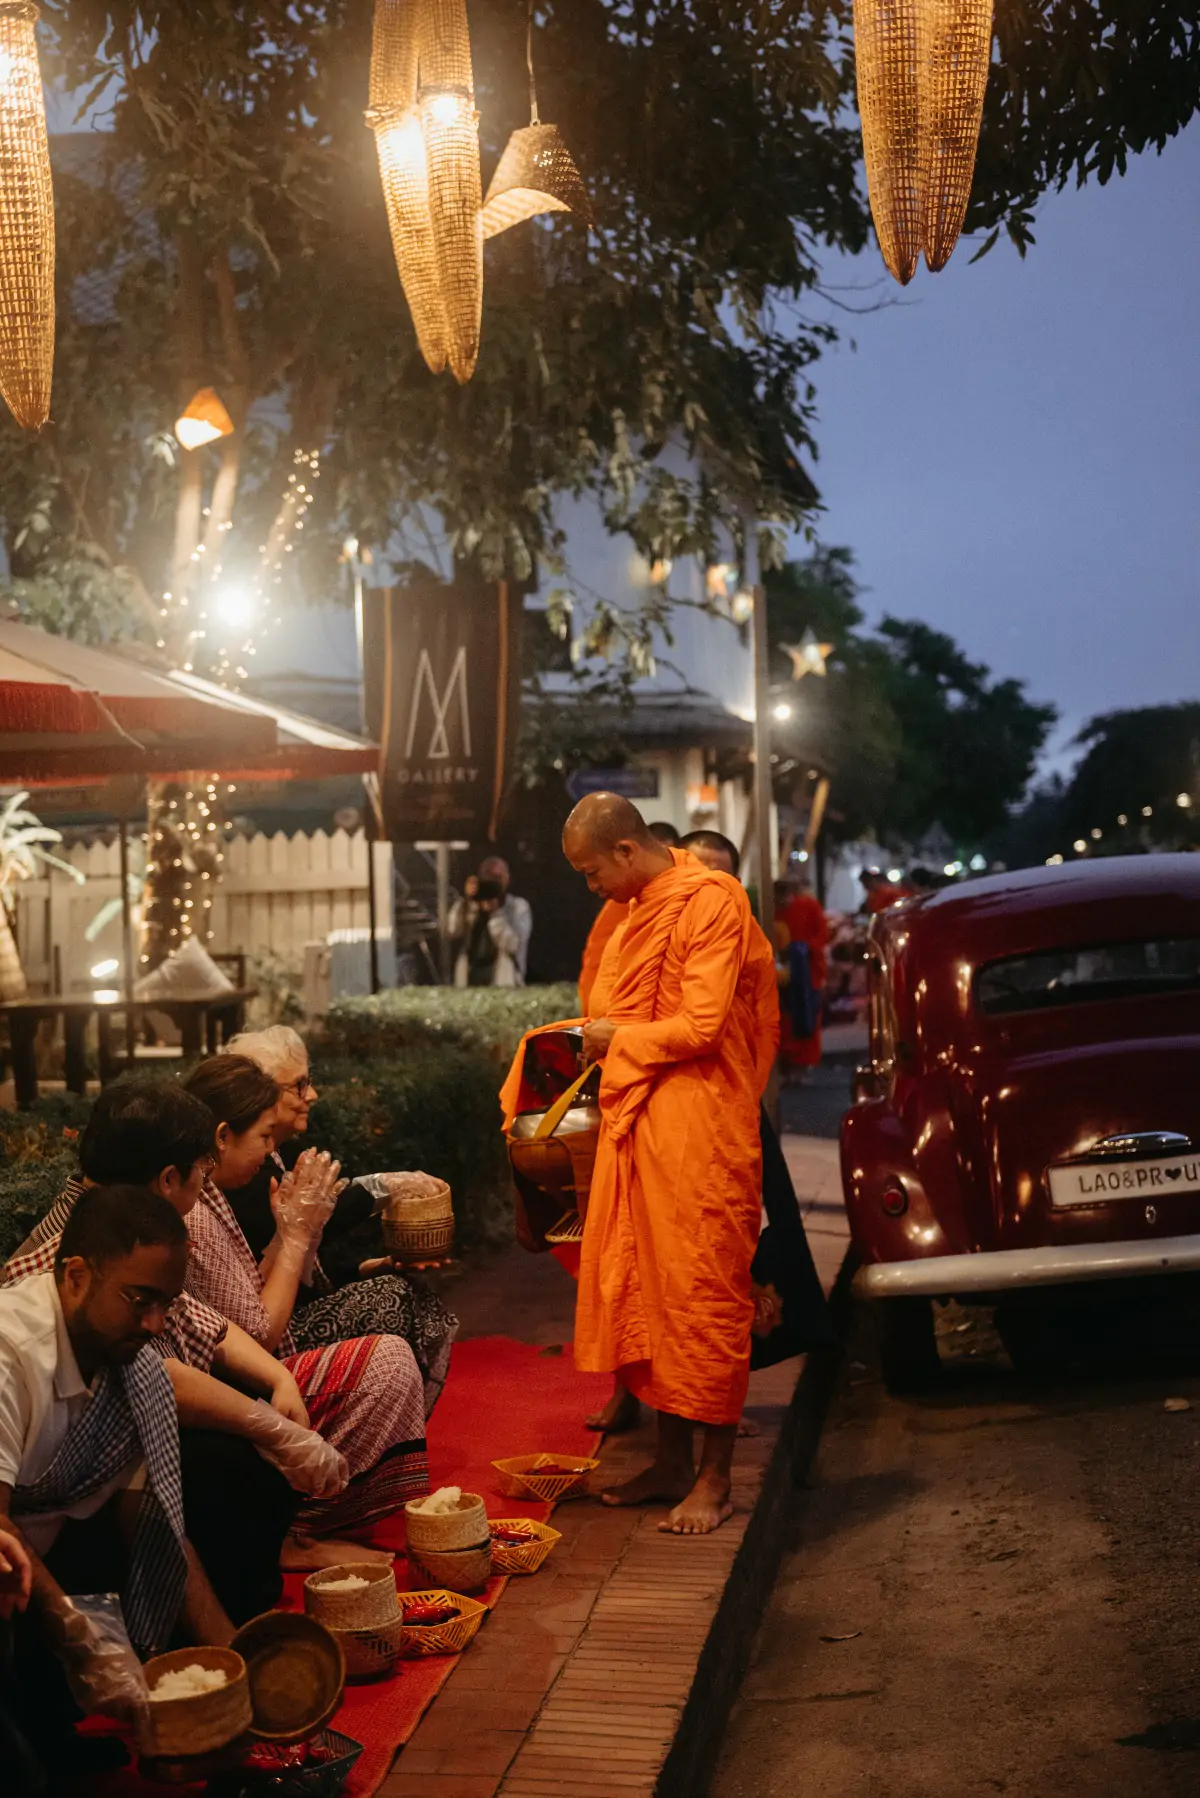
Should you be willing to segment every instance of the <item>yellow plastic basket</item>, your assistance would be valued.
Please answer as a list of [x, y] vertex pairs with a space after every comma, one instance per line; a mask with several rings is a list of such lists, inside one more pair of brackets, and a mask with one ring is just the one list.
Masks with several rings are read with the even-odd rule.
[[[498, 1475], [499, 1490], [506, 1496], [520, 1498], [532, 1497], [547, 1503], [557, 1503], [569, 1497], [580, 1496], [586, 1492], [588, 1476], [599, 1467], [598, 1460], [570, 1455], [542, 1453], [494, 1460], [492, 1464]], [[575, 1470], [568, 1473], [541, 1474], [538, 1469], [565, 1465]]]
[[445, 1589], [438, 1588], [399, 1593], [399, 1601], [404, 1610], [416, 1602], [443, 1602], [454, 1606], [460, 1614], [444, 1623], [428, 1625], [411, 1625], [405, 1622], [400, 1653], [405, 1658], [459, 1653], [465, 1648], [477, 1632], [487, 1614], [487, 1606], [477, 1601]]
[[[561, 1537], [561, 1533], [546, 1524], [527, 1518], [491, 1519], [489, 1527], [493, 1535], [491, 1554], [493, 1571], [510, 1575], [529, 1575], [539, 1570]], [[499, 1542], [493, 1538], [497, 1529], [519, 1532], [528, 1537], [527, 1541], [519, 1545]]]

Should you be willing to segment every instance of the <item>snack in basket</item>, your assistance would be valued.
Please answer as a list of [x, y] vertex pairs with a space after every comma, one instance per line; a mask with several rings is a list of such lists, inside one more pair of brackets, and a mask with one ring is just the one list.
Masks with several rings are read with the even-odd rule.
[[490, 1528], [490, 1534], [493, 1541], [509, 1545], [526, 1545], [533, 1537], [533, 1531], [529, 1529], [521, 1530], [511, 1525], [504, 1525], [492, 1524]]
[[305, 1767], [326, 1765], [334, 1756], [328, 1746], [321, 1740], [314, 1740], [283, 1747], [265, 1743], [255, 1744], [247, 1753], [244, 1764], [256, 1772], [270, 1774], [301, 1769]]
[[557, 1462], [548, 1462], [530, 1470], [541, 1477], [554, 1476], [577, 1476], [589, 1472], [588, 1468], [582, 1466], [561, 1464]]
[[462, 1608], [447, 1601], [434, 1602], [423, 1600], [412, 1603], [404, 1603], [404, 1594], [400, 1594], [405, 1624], [422, 1627], [442, 1624], [462, 1615]]

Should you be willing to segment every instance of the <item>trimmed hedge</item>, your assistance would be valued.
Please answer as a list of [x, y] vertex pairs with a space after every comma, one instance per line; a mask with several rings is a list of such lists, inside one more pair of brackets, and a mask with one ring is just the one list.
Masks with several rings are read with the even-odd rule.
[[[448, 1180], [454, 1197], [457, 1247], [467, 1249], [511, 1236], [512, 1210], [498, 1100], [501, 1077], [496, 1060], [482, 1050], [443, 1041], [437, 1048], [424, 1043], [383, 1054], [333, 1058], [322, 1048], [314, 1061], [314, 1078], [321, 1096], [312, 1116], [311, 1141], [340, 1158], [349, 1173], [365, 1173], [421, 1169]], [[77, 1167], [75, 1143], [90, 1109], [90, 1101], [55, 1096], [41, 1100], [32, 1111], [0, 1114], [0, 1261], [8, 1256], [45, 1212]], [[346, 1239], [332, 1271], [345, 1278], [353, 1268], [346, 1258], [381, 1253], [377, 1223]]]
[[50, 1207], [67, 1180], [77, 1169], [76, 1141], [90, 1109], [89, 1101], [70, 1095], [54, 1095], [40, 1100], [34, 1109], [17, 1113], [0, 1112], [0, 1260], [8, 1257]]
[[320, 1095], [310, 1123], [311, 1140], [340, 1159], [348, 1172], [361, 1173], [421, 1170], [447, 1180], [454, 1198], [457, 1248], [465, 1249], [511, 1236], [512, 1208], [498, 1100], [499, 1081], [495, 1063], [478, 1050], [409, 1048], [392, 1058], [332, 1059], [322, 1052], [314, 1062], [314, 1080]]
[[579, 1015], [577, 988], [570, 983], [509, 989], [483, 988], [467, 989], [409, 986], [371, 996], [340, 1000], [330, 1008], [318, 1037], [313, 1038], [314, 1051], [334, 1057], [386, 1055], [413, 1048], [454, 1046], [483, 1052], [506, 1069], [525, 1031], [540, 1025]]

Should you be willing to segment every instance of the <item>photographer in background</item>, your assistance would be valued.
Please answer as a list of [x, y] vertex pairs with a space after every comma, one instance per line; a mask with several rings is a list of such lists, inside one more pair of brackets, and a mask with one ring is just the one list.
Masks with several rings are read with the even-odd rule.
[[518, 960], [522, 947], [520, 934], [508, 915], [509, 905], [526, 902], [506, 901], [505, 890], [499, 880], [471, 875], [465, 883], [464, 896], [450, 909], [449, 932], [454, 956], [453, 982], [456, 988], [477, 987], [513, 987], [523, 984]]

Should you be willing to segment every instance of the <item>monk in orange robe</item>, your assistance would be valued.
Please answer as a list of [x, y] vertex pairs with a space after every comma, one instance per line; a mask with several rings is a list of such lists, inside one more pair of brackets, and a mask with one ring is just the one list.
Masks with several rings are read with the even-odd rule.
[[[655, 1461], [641, 1475], [603, 1496], [613, 1505], [668, 1500], [675, 1506], [661, 1528], [683, 1534], [709, 1532], [729, 1516], [732, 1450], [747, 1388], [754, 1307], [749, 1273], [761, 1221], [758, 992], [749, 902], [739, 884], [654, 839], [634, 806], [613, 794], [593, 794], [574, 809], [563, 832], [564, 853], [596, 894], [629, 905], [629, 915], [606, 953], [584, 1030], [584, 1058], [603, 1061], [600, 1103], [603, 1118], [582, 1246], [574, 1346], [579, 1367], [619, 1374], [622, 1385], [660, 1413]], [[694, 1460], [695, 1426], [703, 1432], [698, 1466]]]

